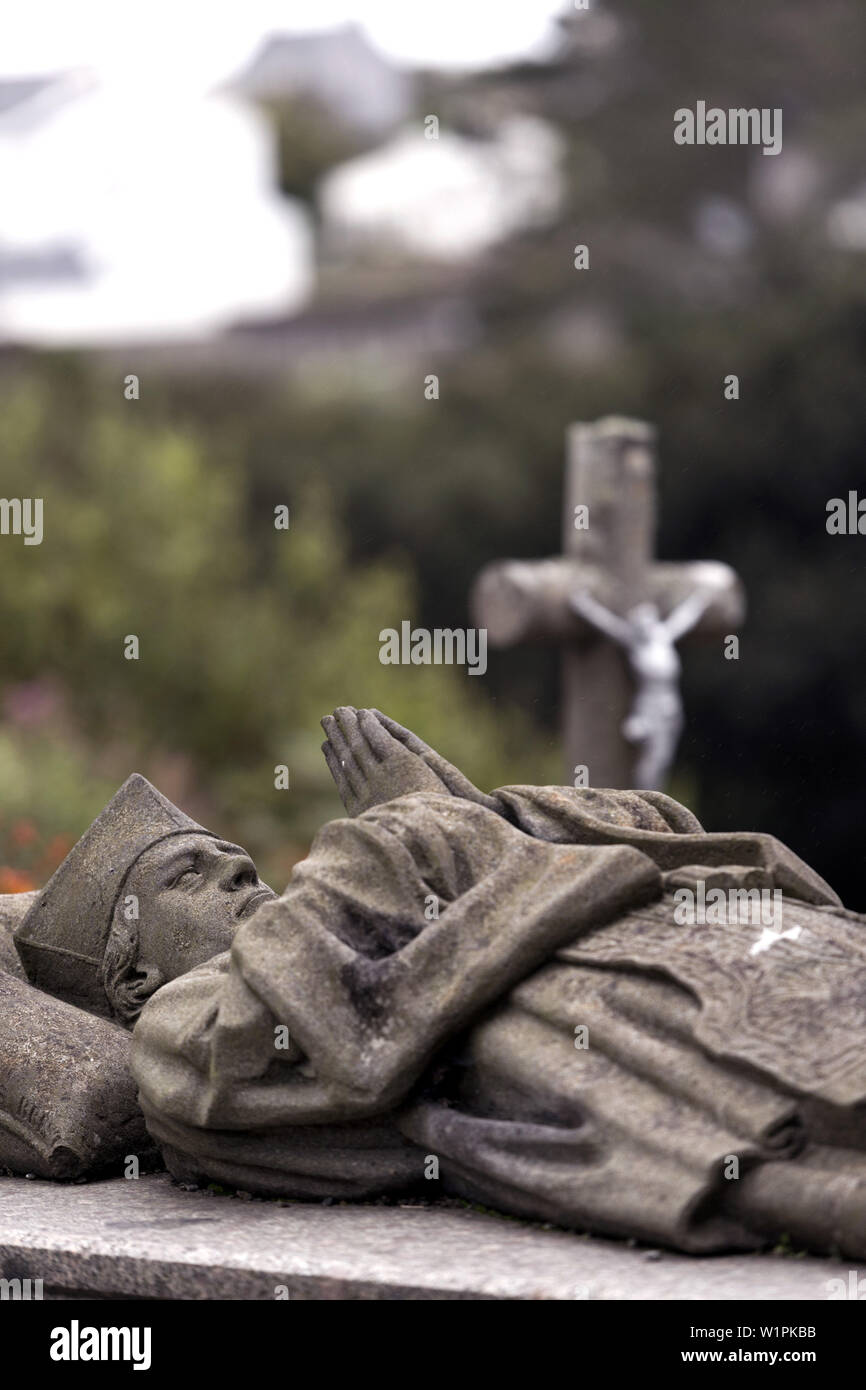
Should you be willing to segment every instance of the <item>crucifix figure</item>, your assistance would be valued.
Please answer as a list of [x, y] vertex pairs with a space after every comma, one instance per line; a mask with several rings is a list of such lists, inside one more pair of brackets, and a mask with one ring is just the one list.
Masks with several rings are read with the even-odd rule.
[[666, 780], [683, 724], [676, 642], [686, 634], [732, 636], [744, 619], [745, 603], [742, 585], [730, 566], [716, 562], [665, 563], [652, 560], [655, 521], [655, 431], [643, 422], [610, 417], [595, 423], [570, 426], [564, 502], [563, 556], [539, 561], [504, 561], [488, 565], [477, 578], [473, 594], [474, 619], [496, 647], [527, 641], [555, 641], [563, 646], [563, 719], [568, 781], [581, 786], [581, 772], [596, 787], [661, 788]]
[[711, 601], [713, 595], [696, 591], [685, 599], [663, 620], [655, 603], [640, 603], [623, 617], [612, 612], [587, 592], [579, 591], [571, 596], [570, 604], [576, 614], [624, 649], [635, 684], [634, 700], [622, 727], [623, 737], [639, 749], [631, 784], [637, 789], [660, 789], [665, 785], [684, 723], [683, 708], [679, 687], [681, 665], [675, 643], [697, 624]]

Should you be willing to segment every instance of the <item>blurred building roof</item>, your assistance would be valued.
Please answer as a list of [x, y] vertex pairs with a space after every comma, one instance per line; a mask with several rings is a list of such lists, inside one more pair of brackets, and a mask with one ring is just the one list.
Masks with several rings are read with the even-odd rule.
[[27, 79], [12, 79], [0, 80], [0, 115], [43, 90], [52, 83], [53, 78], [29, 78]]
[[13, 135], [17, 132], [24, 132], [38, 126], [52, 117], [58, 109], [90, 90], [96, 83], [95, 75], [86, 69], [76, 68], [55, 73], [24, 78], [0, 79], [0, 132]]
[[248, 69], [232, 81], [232, 88], [246, 96], [261, 100], [277, 101], [302, 95], [314, 97], [345, 124], [372, 133], [385, 132], [407, 117], [411, 109], [413, 81], [408, 73], [388, 60], [372, 45], [360, 25], [348, 24], [334, 29], [313, 34], [275, 35], [267, 39]]

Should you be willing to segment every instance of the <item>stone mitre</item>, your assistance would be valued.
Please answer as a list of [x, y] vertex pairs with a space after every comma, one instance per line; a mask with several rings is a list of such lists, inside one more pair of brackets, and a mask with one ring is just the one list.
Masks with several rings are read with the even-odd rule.
[[15, 945], [31, 985], [94, 1012], [109, 1013], [102, 981], [103, 960], [116, 905], [130, 870], [146, 849], [169, 837], [190, 833], [212, 835], [173, 804], [141, 775], [131, 774], [52, 875], [14, 933]]

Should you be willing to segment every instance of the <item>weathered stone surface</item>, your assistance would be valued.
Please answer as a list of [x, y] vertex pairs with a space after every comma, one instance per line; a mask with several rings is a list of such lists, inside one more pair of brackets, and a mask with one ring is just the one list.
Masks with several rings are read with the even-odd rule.
[[825, 1300], [830, 1279], [842, 1279], [847, 1289], [851, 1266], [829, 1260], [762, 1255], [690, 1257], [544, 1229], [472, 1211], [445, 1207], [279, 1204], [180, 1190], [161, 1174], [130, 1181], [116, 1179], [74, 1186], [0, 1178], [0, 1277], [43, 1278], [46, 1297], [78, 1296], [202, 1300], [273, 1299], [287, 1296], [292, 1300], [449, 1299], [592, 1300]]
[[39, 895], [38, 889], [30, 892], [0, 895], [0, 970], [24, 980], [26, 975], [15, 945], [13, 934]]
[[126, 1030], [42, 993], [26, 982], [0, 970], [0, 1164], [17, 1172], [31, 1172], [47, 1178], [66, 1179], [120, 1165], [130, 1153], [147, 1162], [155, 1149], [145, 1129], [129, 1064], [130, 1037]]

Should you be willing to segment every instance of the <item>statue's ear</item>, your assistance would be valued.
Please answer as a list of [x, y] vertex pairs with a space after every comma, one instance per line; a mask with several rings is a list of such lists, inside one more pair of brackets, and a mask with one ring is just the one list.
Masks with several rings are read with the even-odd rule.
[[166, 982], [163, 973], [156, 967], [139, 961], [135, 966], [106, 983], [106, 992], [114, 1015], [125, 1027], [132, 1028], [147, 1000]]

